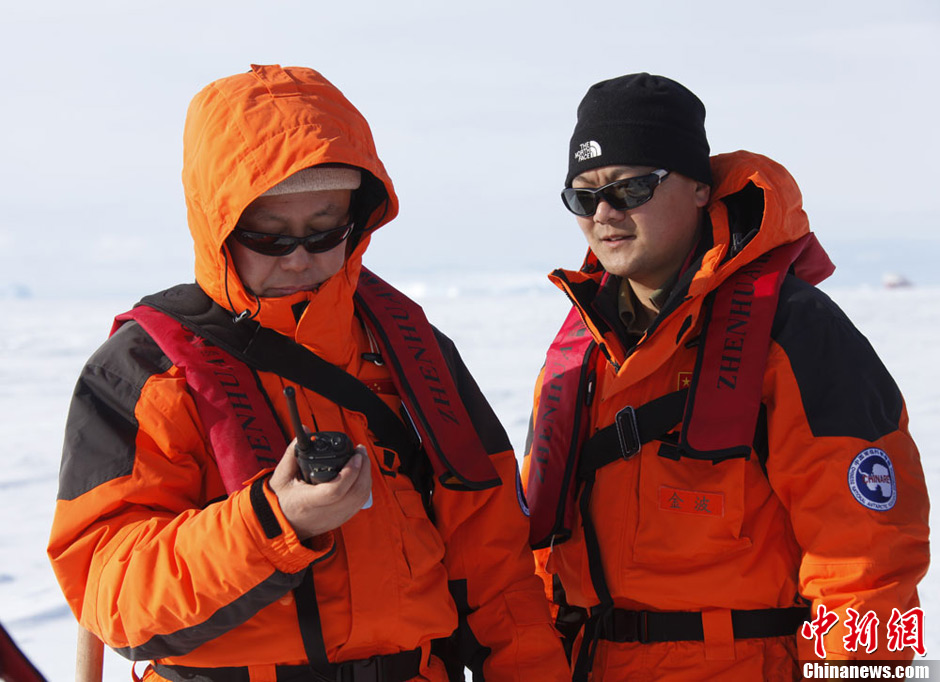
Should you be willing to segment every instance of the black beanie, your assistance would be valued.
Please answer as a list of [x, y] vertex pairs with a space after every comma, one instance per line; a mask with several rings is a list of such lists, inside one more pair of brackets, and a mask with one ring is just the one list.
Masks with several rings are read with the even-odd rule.
[[573, 178], [587, 170], [612, 165], [652, 166], [673, 171], [710, 185], [712, 181], [709, 158], [709, 146], [704, 128], [705, 108], [697, 96], [676, 81], [660, 76], [639, 72], [594, 84], [579, 105], [577, 122], [570, 143], [569, 167], [565, 185], [570, 188]]

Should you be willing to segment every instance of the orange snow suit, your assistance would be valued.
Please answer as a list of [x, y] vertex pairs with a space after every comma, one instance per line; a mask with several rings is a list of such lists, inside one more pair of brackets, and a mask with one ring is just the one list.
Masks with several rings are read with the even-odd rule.
[[[815, 638], [801, 636], [801, 621], [790, 618], [800, 607], [814, 618], [821, 604], [840, 620], [821, 640], [828, 658], [911, 658], [913, 650], [888, 651], [886, 630], [894, 608], [903, 614], [918, 606], [916, 586], [928, 568], [928, 498], [918, 452], [908, 432], [906, 407], [897, 387], [871, 347], [833, 302], [816, 288], [790, 275], [784, 279], [770, 331], [769, 350], [759, 385], [760, 419], [747, 455], [714, 460], [693, 458], [681, 450], [682, 410], [673, 429], [645, 442], [634, 455], [613, 444], [608, 463], [581, 480], [568, 539], [561, 533], [536, 552], [539, 568], [559, 615], [580, 627], [576, 614], [586, 609], [588, 646], [573, 648], [592, 659], [591, 680], [798, 679], [798, 660], [814, 660]], [[715, 182], [697, 260], [686, 270], [650, 328], [640, 337], [630, 335], [615, 316], [619, 278], [607, 276], [591, 253], [580, 272], [555, 271], [551, 279], [568, 294], [599, 350], [581, 369], [593, 391], [586, 399], [586, 427], [575, 452], [631, 405], [637, 409], [682, 388], [694, 378], [708, 300], [725, 280], [779, 247], [810, 234], [798, 187], [784, 168], [764, 157], [743, 151], [712, 158]], [[863, 617], [871, 610], [879, 620], [880, 647], [872, 654], [845, 645], [850, 608]], [[537, 448], [531, 432], [522, 474], [530, 494], [541, 484]], [[733, 368], [737, 339], [729, 333], [725, 369]], [[537, 390], [535, 416], [541, 400], [578, 399]], [[603, 612], [603, 592], [609, 593], [610, 608]]]
[[[312, 583], [326, 657], [344, 679], [358, 680], [385, 666], [377, 680], [447, 680], [444, 659], [431, 653], [432, 640], [443, 640], [455, 669], [466, 665], [489, 680], [562, 680], [569, 673], [527, 545], [527, 525], [516, 490], [517, 468], [507, 437], [448, 338], [436, 335], [464, 405], [500, 482], [478, 490], [436, 484], [427, 509], [421, 492], [401, 470], [401, 453], [378, 446], [365, 415], [342, 407], [271, 372], [256, 372], [257, 382], [281, 425], [291, 424], [282, 390], [292, 384], [308, 428], [344, 432], [369, 450], [374, 503], [331, 532], [301, 543], [281, 512], [277, 497], [262, 479], [229, 494], [185, 376], [137, 322], [127, 322], [92, 356], [78, 381], [68, 418], [56, 511], [48, 551], [65, 597], [80, 623], [128, 659], [153, 661], [143, 679], [267, 680], [312, 679], [304, 634]], [[354, 311], [353, 298], [372, 231], [396, 217], [398, 204], [392, 184], [377, 155], [367, 122], [333, 85], [310, 69], [253, 66], [250, 72], [209, 84], [192, 102], [185, 127], [183, 179], [195, 251], [197, 284], [214, 302], [235, 314], [248, 310], [261, 325], [282, 334], [365, 383], [397, 414], [401, 406], [388, 366], [374, 363], [375, 346]], [[264, 191], [301, 169], [329, 162], [361, 168], [364, 183], [354, 196], [357, 226], [343, 268], [314, 291], [258, 300], [243, 287], [224, 244], [245, 207]]]

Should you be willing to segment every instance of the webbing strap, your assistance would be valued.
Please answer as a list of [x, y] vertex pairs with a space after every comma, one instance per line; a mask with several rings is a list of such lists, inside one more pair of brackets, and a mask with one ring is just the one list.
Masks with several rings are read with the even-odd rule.
[[591, 672], [598, 641], [603, 638], [602, 623], [615, 609], [604, 572], [600, 545], [590, 511], [590, 502], [597, 470], [620, 458], [627, 459], [638, 453], [642, 445], [662, 436], [680, 421], [688, 393], [685, 389], [661, 397], [636, 409], [629, 407], [621, 411], [614, 423], [595, 433], [583, 446], [578, 467], [578, 476], [584, 483], [579, 502], [590, 576], [599, 604], [592, 608], [592, 617], [586, 622], [581, 646], [573, 672], [573, 682], [583, 682], [587, 680]]
[[[627, 459], [638, 451], [640, 446], [662, 437], [681, 421], [689, 389], [683, 389], [665, 395], [637, 408], [624, 408], [632, 411], [632, 419], [620, 418], [613, 423], [595, 432], [585, 443], [582, 449], [578, 472], [579, 478], [584, 479], [600, 468], [621, 458]], [[625, 445], [636, 445], [634, 450], [625, 449]]]
[[[644, 643], [682, 641], [704, 641], [702, 612], [657, 612], [614, 609], [595, 617], [598, 637], [607, 641]], [[731, 622], [735, 639], [762, 638], [794, 635], [805, 620], [811, 618], [810, 607], [791, 607], [731, 611]]]
[[379, 445], [392, 449], [404, 456], [415, 449], [414, 439], [402, 421], [384, 401], [355, 377], [319, 357], [315, 353], [272, 330], [259, 326], [244, 353], [245, 361], [263, 371], [272, 372], [315, 392], [346, 409], [364, 414], [367, 418], [370, 428], [379, 440]]
[[[421, 649], [393, 654], [377, 656], [367, 659], [336, 664], [335, 677], [327, 678], [332, 682], [404, 682], [416, 678], [420, 673]], [[162, 677], [173, 682], [251, 682], [249, 667], [222, 667], [210, 668], [161, 664], [155, 663], [152, 669]], [[275, 670], [275, 682], [311, 682], [311, 671], [308, 665], [276, 665]]]
[[298, 615], [298, 622], [304, 647], [312, 674], [319, 682], [331, 682], [328, 672], [332, 666], [327, 656], [316, 594], [312, 567], [308, 567], [299, 586], [294, 591], [296, 608]]
[[[599, 541], [590, 512], [590, 499], [595, 480], [594, 472], [590, 471], [586, 478], [579, 502], [590, 576], [596, 594], [600, 602], [592, 611], [598, 613], [606, 613], [613, 609], [613, 599], [610, 593], [604, 573]], [[587, 680], [592, 668], [598, 640], [596, 622], [589, 619], [586, 624], [581, 646], [572, 677], [573, 682], [583, 682]]]
[[327, 656], [319, 612], [312, 568], [307, 568], [301, 583], [294, 591], [300, 632], [309, 663], [306, 676], [298, 676], [296, 680], [308, 680], [310, 672], [317, 682], [404, 682], [419, 676], [422, 653], [420, 648], [395, 654], [379, 655], [366, 659], [331, 664]]
[[416, 438], [405, 424], [383, 400], [355, 377], [319, 357], [315, 353], [272, 330], [258, 326], [242, 356], [245, 361], [261, 370], [277, 374], [323, 396], [328, 400], [346, 409], [363, 414], [366, 418], [370, 429], [376, 437], [376, 445], [398, 452], [403, 473], [411, 480], [417, 490], [426, 496], [428, 485], [421, 473], [424, 456], [418, 449]]

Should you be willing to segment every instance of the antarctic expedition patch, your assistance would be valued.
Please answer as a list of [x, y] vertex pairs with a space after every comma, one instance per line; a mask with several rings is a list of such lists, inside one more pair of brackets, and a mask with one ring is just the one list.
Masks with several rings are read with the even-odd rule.
[[886, 511], [891, 509], [895, 504], [897, 498], [896, 481], [892, 463], [887, 454], [883, 450], [876, 448], [869, 448], [859, 453], [852, 462], [848, 471], [848, 484], [851, 492], [858, 502], [867, 508], [878, 511]]

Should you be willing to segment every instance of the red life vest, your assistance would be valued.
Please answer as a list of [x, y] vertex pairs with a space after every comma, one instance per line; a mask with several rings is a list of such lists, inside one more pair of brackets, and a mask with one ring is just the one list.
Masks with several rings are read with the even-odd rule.
[[[374, 427], [373, 421], [404, 431], [405, 425], [384, 403], [359, 381], [293, 341], [248, 319], [235, 323], [230, 312], [214, 303], [195, 285], [181, 285], [141, 300], [132, 310], [116, 317], [112, 332], [131, 319], [139, 323], [175, 365], [182, 369], [207, 432], [227, 492], [238, 490], [259, 471], [277, 464], [288, 442], [253, 374], [253, 368], [274, 372], [331, 398], [334, 391], [352, 397], [376, 434], [384, 431]], [[364, 268], [355, 294], [357, 310], [377, 341], [388, 364], [397, 390], [438, 481], [449, 488], [483, 489], [500, 485], [499, 478], [473, 426], [431, 327], [419, 305]], [[398, 452], [404, 463], [410, 453]]]
[[[628, 458], [637, 454], [643, 444], [660, 438], [682, 421], [676, 455], [717, 461], [750, 455], [759, 414], [763, 376], [770, 345], [770, 332], [784, 278], [793, 265], [799, 277], [815, 285], [832, 272], [832, 265], [811, 233], [794, 242], [775, 248], [738, 270], [715, 290], [709, 302], [691, 386], [640, 406], [626, 406], [617, 413], [616, 420], [587, 438], [597, 345], [574, 307], [548, 350], [529, 450], [525, 455], [530, 458], [526, 494], [530, 512], [530, 542], [533, 548], [546, 547], [569, 538], [576, 511], [577, 479], [621, 457]], [[726, 344], [728, 330], [734, 331], [734, 343]]]

